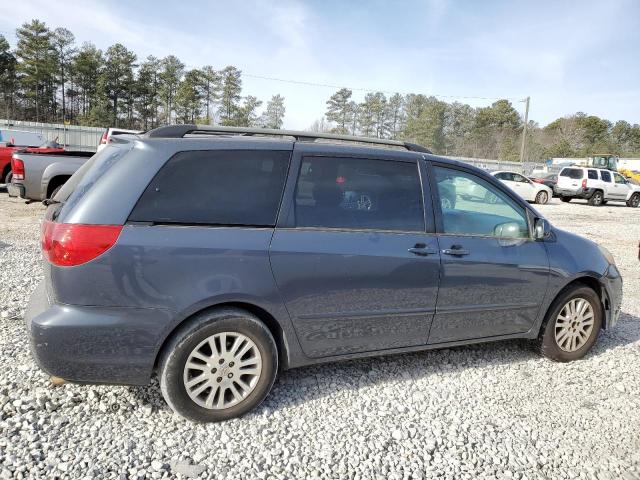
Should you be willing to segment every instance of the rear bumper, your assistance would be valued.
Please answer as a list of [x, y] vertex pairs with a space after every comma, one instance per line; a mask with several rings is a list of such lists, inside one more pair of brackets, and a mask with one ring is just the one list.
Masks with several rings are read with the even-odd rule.
[[13, 183], [9, 183], [5, 186], [7, 187], [7, 191], [10, 197], [18, 197], [25, 198], [25, 189], [24, 185], [20, 184]]
[[144, 385], [148, 383], [153, 369], [157, 352], [171, 322], [171, 313], [158, 309], [82, 306], [55, 304], [48, 299], [44, 283], [42, 281], [33, 293], [25, 316], [32, 353], [40, 368], [49, 374], [75, 383], [95, 383]]
[[605, 275], [601, 278], [601, 282], [604, 288], [604, 298], [602, 299], [606, 308], [605, 309], [605, 324], [606, 328], [613, 328], [617, 323], [620, 317], [623, 294], [623, 281], [621, 276], [615, 265], [610, 265]]
[[591, 198], [596, 189], [591, 188], [583, 188], [573, 189], [563, 188], [556, 186], [555, 191], [556, 195], [563, 197], [567, 197], [587, 199]]

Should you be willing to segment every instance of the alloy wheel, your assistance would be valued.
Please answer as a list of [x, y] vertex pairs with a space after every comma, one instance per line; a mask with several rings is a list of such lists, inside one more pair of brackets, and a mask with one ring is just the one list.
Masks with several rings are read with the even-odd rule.
[[555, 323], [555, 340], [560, 349], [566, 352], [574, 352], [584, 346], [591, 336], [594, 326], [594, 309], [590, 302], [584, 298], [577, 297], [568, 301], [563, 307], [557, 317]]
[[241, 402], [255, 389], [262, 372], [262, 358], [258, 347], [248, 336], [235, 332], [221, 332], [208, 337], [197, 345], [189, 355], [184, 368], [183, 380], [186, 391], [189, 396], [195, 403], [204, 408], [217, 410], [229, 408]]

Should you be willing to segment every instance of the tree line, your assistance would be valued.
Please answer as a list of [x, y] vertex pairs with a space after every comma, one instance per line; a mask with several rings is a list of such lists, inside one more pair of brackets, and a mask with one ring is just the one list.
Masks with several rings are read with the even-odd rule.
[[[524, 123], [523, 119], [509, 100], [501, 99], [486, 107], [474, 108], [467, 104], [456, 102], [448, 103], [431, 96], [420, 94], [401, 95], [397, 93], [387, 97], [383, 92], [367, 93], [362, 101], [354, 101], [352, 89], [342, 88], [334, 93], [327, 101], [325, 116], [313, 124], [312, 130], [324, 130], [339, 133], [410, 141], [428, 146], [434, 153], [455, 156], [516, 160], [520, 159], [520, 148]], [[553, 157], [582, 157], [597, 153], [610, 153], [629, 157], [640, 156], [640, 125], [621, 120], [614, 123], [596, 116], [578, 113], [558, 119], [543, 127], [532, 121], [528, 123], [525, 160], [537, 161]]]
[[[102, 51], [88, 41], [78, 46], [72, 32], [64, 28], [51, 29], [40, 20], [31, 20], [16, 30], [15, 48], [0, 34], [0, 114], [12, 119], [46, 122], [66, 122], [93, 126], [147, 129], [169, 123], [196, 123], [282, 128], [285, 111], [284, 97], [278, 94], [270, 98], [265, 104], [255, 96], [242, 94], [242, 71], [232, 65], [216, 71], [212, 66], [189, 69], [175, 56], [139, 58], [134, 52], [117, 43]], [[438, 154], [509, 160], [519, 159], [524, 120], [508, 99], [501, 99], [486, 107], [475, 108], [460, 102], [445, 102], [435, 97], [421, 94], [393, 94], [388, 96], [381, 92], [368, 92], [360, 102], [356, 100], [351, 90], [342, 87], [327, 100], [325, 115], [311, 126], [311, 130], [406, 140], [425, 145]], [[611, 153], [623, 156], [640, 156], [640, 126], [622, 120], [615, 122], [579, 112], [558, 119], [543, 127], [531, 120], [528, 125], [525, 159], [535, 161], [551, 157], [584, 156], [595, 153]]]
[[167, 123], [198, 123], [282, 128], [285, 111], [284, 97], [278, 94], [269, 99], [261, 111], [263, 102], [254, 96], [243, 96], [241, 71], [232, 65], [216, 71], [212, 66], [189, 69], [174, 55], [161, 58], [149, 56], [140, 62], [135, 53], [118, 42], [103, 52], [90, 42], [77, 46], [73, 33], [65, 28], [50, 29], [44, 22], [33, 20], [16, 29], [16, 44], [14, 50], [4, 36], [0, 35], [0, 82], [1, 96], [0, 113], [11, 119], [45, 122], [66, 122], [93, 126], [149, 129]]

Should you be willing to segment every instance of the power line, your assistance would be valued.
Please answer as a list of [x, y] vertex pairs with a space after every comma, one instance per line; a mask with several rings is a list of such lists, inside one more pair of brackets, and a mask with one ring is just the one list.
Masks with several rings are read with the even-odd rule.
[[[379, 92], [387, 94], [401, 93], [405, 95], [412, 92], [393, 91], [358, 87], [351, 87], [340, 85], [312, 82], [288, 79], [245, 73], [243, 71], [242, 75], [246, 77], [292, 84], [337, 89], [346, 88], [353, 91], [358, 91], [370, 93], [373, 92]], [[429, 95], [440, 98], [465, 99], [488, 100], [494, 100], [505, 99], [517, 101], [521, 101], [523, 99], [512, 97], [492, 97], [455, 95], [433, 94], [429, 94]]]

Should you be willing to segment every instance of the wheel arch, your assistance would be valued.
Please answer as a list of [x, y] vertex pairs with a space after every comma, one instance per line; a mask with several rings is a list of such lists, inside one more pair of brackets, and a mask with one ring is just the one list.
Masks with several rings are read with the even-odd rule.
[[11, 164], [10, 162], [6, 164], [1, 173], [0, 180], [4, 182], [4, 181], [6, 177], [11, 171]]
[[62, 185], [68, 181], [71, 176], [67, 174], [60, 174], [53, 177], [49, 180], [43, 193], [45, 194], [44, 199], [48, 199], [56, 188]]
[[226, 308], [234, 308], [239, 310], [243, 310], [256, 316], [259, 320], [263, 322], [275, 339], [278, 352], [278, 363], [281, 369], [288, 369], [289, 361], [289, 348], [286, 336], [281, 325], [272, 314], [262, 307], [250, 302], [242, 301], [225, 301], [204, 307], [192, 313], [175, 325], [168, 333], [163, 340], [161, 346], [157, 350], [154, 362], [154, 370], [157, 369], [159, 360], [162, 356], [165, 349], [177, 332], [188, 324], [193, 318], [207, 312], [212, 312]]
[[592, 289], [598, 296], [601, 302], [602, 324], [603, 329], [607, 329], [607, 321], [608, 317], [607, 313], [610, 309], [610, 304], [607, 292], [596, 275], [583, 274], [569, 281], [560, 289], [557, 292], [547, 307], [538, 334], [541, 335], [548, 320], [548, 316], [557, 298], [569, 289], [578, 285], [585, 286]]

